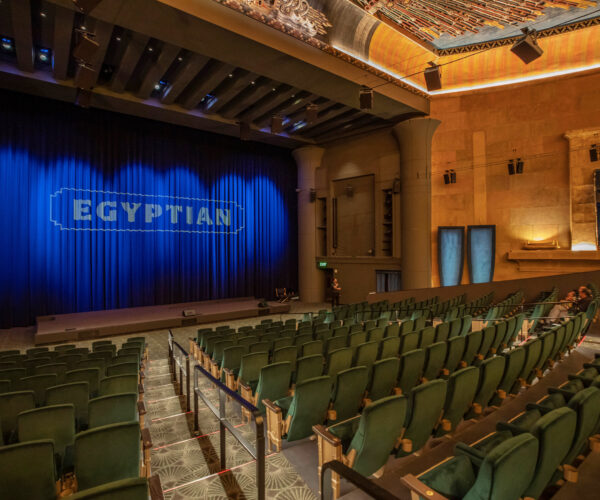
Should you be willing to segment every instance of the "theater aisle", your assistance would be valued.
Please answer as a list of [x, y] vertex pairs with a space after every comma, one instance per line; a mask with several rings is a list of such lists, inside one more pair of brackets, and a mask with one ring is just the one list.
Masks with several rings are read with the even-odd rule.
[[[147, 409], [146, 424], [150, 431], [153, 443], [151, 458], [152, 474], [159, 474], [166, 500], [185, 499], [249, 499], [256, 498], [255, 474], [256, 464], [252, 457], [228, 431], [227, 435], [227, 471], [220, 473], [220, 448], [219, 421], [206, 406], [200, 403], [199, 414], [200, 432], [195, 434], [193, 412], [186, 412], [186, 398], [178, 396], [169, 371], [168, 360], [167, 331], [146, 334], [149, 351], [149, 358], [145, 375], [145, 398]], [[266, 456], [266, 498], [281, 500], [311, 500], [316, 498], [295, 469], [281, 452]], [[231, 411], [231, 419], [240, 432], [253, 436], [253, 429], [242, 421], [236, 411]], [[175, 338], [184, 348], [188, 348], [188, 339], [194, 332], [189, 327], [174, 331]]]

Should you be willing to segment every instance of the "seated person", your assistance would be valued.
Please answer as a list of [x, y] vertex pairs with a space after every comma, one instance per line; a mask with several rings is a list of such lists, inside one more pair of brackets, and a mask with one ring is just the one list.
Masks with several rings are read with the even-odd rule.
[[577, 307], [579, 312], [586, 312], [592, 300], [591, 292], [586, 286], [581, 286], [578, 291], [579, 293], [579, 298], [576, 302]]
[[547, 323], [554, 323], [557, 319], [565, 317], [569, 315], [569, 311], [575, 307], [575, 303], [577, 300], [577, 290], [571, 290], [562, 301], [557, 304], [553, 306], [548, 315]]

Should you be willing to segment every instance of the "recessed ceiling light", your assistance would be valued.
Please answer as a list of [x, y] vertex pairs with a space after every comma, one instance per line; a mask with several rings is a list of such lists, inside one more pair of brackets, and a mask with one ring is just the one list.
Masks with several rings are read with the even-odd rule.
[[250, 85], [251, 83], [251, 85], [255, 85], [255, 81], [251, 81]]
[[233, 76], [232, 72], [231, 74], [230, 72], [228, 75], [228, 78], [232, 78]]
[[183, 57], [181, 56], [180, 56], [176, 59], [180, 62], [183, 61]]
[[272, 91], [275, 92], [276, 90], [276, 88], [272, 88]]
[[119, 36], [118, 36], [114, 39], [118, 42], [122, 41], [121, 40], [121, 37]]
[[154, 48], [153, 50], [153, 47], [148, 47], [148, 51], [151, 52], [153, 52]]
[[82, 25], [81, 24], [80, 29], [86, 31], [84, 30], [88, 30], [87, 29], [85, 25]]
[[42, 12], [41, 10], [40, 15], [42, 18], [46, 18], [47, 16], [47, 15], [43, 10]]

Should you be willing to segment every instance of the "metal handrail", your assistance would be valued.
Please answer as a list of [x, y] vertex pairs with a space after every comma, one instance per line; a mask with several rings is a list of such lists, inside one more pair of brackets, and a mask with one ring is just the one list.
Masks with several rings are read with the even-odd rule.
[[325, 463], [322, 467], [321, 480], [321, 500], [329, 500], [333, 498], [333, 494], [331, 486], [332, 482], [326, 471], [330, 471], [330, 474], [335, 473], [342, 477], [373, 498], [377, 500], [399, 500], [399, 498], [359, 473], [343, 464], [342, 462], [336, 460]]
[[[257, 408], [228, 387], [197, 363], [194, 367], [194, 430], [199, 431], [199, 397], [219, 420], [220, 430], [220, 463], [221, 471], [227, 469], [226, 460], [226, 442], [225, 429], [229, 430], [234, 437], [256, 461], [257, 468], [256, 473], [256, 480], [259, 500], [265, 500], [265, 440], [264, 421], [263, 417]], [[226, 397], [233, 399], [250, 413], [255, 421], [256, 437], [255, 447], [245, 438], [227, 418], [225, 410]], [[219, 393], [219, 407], [217, 408], [201, 390], [198, 383], [200, 373], [215, 385]]]
[[[177, 382], [177, 367], [179, 368], [178, 373], [179, 371], [179, 395], [184, 395], [183, 377], [185, 374], [186, 384], [186, 389], [185, 393], [186, 399], [186, 411], [189, 412], [191, 408], [191, 392], [190, 387], [191, 383], [190, 374], [190, 359], [189, 354], [179, 343], [175, 341], [171, 330], [169, 330], [168, 340], [169, 352], [169, 363], [174, 382]], [[177, 356], [175, 353], [175, 346], [177, 349]], [[185, 361], [182, 361], [182, 356]]]

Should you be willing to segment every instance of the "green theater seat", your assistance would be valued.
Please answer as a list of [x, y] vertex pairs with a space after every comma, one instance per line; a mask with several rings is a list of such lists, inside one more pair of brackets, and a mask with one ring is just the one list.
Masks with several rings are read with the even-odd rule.
[[88, 383], [84, 381], [80, 381], [49, 387], [46, 391], [45, 400], [48, 405], [70, 404], [74, 405], [75, 417], [78, 429], [87, 427], [88, 421], [88, 413], [89, 387]]
[[[501, 379], [496, 390], [496, 394], [492, 397], [491, 404], [497, 406], [501, 404], [508, 394], [514, 394], [515, 384], [522, 370], [526, 354], [525, 350], [521, 347], [518, 347], [503, 354], [505, 361], [505, 368]], [[520, 384], [516, 384], [517, 390]]]
[[405, 353], [400, 356], [400, 363], [397, 386], [400, 390], [402, 394], [408, 394], [412, 388], [418, 384], [422, 375], [425, 362], [425, 353], [423, 349], [417, 349]]
[[328, 413], [328, 422], [330, 424], [353, 417], [359, 412], [367, 386], [368, 380], [368, 369], [364, 366], [359, 366], [350, 369], [339, 371], [336, 377], [333, 391], [331, 397], [331, 404]]
[[57, 374], [44, 374], [42, 375], [35, 375], [22, 378], [19, 383], [18, 386], [21, 391], [33, 391], [35, 395], [36, 406], [41, 406], [44, 404], [46, 395], [46, 388], [56, 385], [57, 379]]
[[479, 368], [480, 373], [479, 378], [478, 387], [473, 400], [472, 407], [464, 418], [473, 418], [482, 414], [483, 410], [487, 407], [498, 387], [504, 372], [505, 364], [505, 359], [501, 356], [497, 356], [483, 360]]
[[367, 398], [372, 402], [391, 395], [395, 387], [398, 376], [400, 363], [399, 359], [396, 357], [391, 357], [375, 362], [372, 367], [371, 377], [368, 389]]
[[89, 400], [88, 409], [88, 426], [90, 429], [107, 425], [132, 421], [139, 420], [137, 401], [137, 393], [123, 393], [106, 396], [102, 396]]
[[353, 350], [350, 346], [346, 348], [338, 349], [329, 353], [328, 352], [325, 373], [325, 374], [332, 377], [336, 377], [338, 372], [348, 369], [352, 366]]
[[444, 407], [443, 418], [435, 433], [438, 437], [454, 430], [472, 404], [477, 389], [479, 377], [479, 369], [475, 367], [466, 367], [455, 372], [449, 377]]
[[440, 374], [445, 362], [447, 353], [447, 342], [437, 342], [428, 346], [425, 350], [425, 362], [423, 374], [423, 378], [425, 381], [437, 378]]
[[447, 343], [447, 354], [443, 370], [443, 376], [447, 377], [457, 369], [463, 357], [466, 343], [466, 337], [461, 336], [450, 337]]
[[265, 410], [264, 404], [262, 403], [263, 399], [274, 401], [287, 396], [290, 387], [292, 370], [290, 362], [280, 362], [267, 365], [262, 367], [259, 374], [259, 378], [255, 389], [253, 391], [252, 387], [241, 382], [239, 387], [242, 397], [251, 403], [263, 414]]

